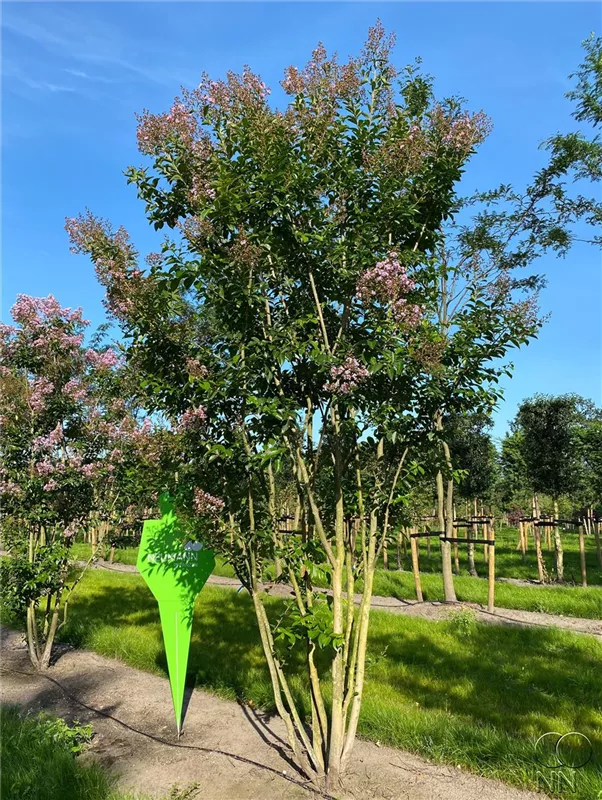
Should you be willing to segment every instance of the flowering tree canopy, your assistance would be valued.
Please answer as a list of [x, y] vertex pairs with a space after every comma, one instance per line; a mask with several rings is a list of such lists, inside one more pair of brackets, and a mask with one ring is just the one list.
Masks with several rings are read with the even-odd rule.
[[[438, 453], [444, 416], [490, 407], [506, 353], [534, 336], [540, 324], [536, 307], [537, 277], [517, 281], [510, 271], [526, 263], [512, 237], [516, 219], [511, 212], [487, 217], [487, 205], [500, 195], [478, 198], [485, 206], [467, 227], [456, 225], [456, 216], [469, 205], [456, 194], [464, 167], [492, 126], [483, 113], [469, 114], [456, 99], [437, 100], [430, 80], [415, 65], [398, 72], [389, 59], [393, 41], [377, 23], [359, 56], [343, 64], [319, 46], [304, 69], [289, 67], [281, 84], [290, 101], [283, 112], [269, 105], [269, 88], [247, 68], [220, 81], [204, 75], [198, 88], [177, 98], [169, 113], [139, 115], [138, 146], [151, 165], [127, 170], [154, 228], [171, 230], [159, 253], [148, 255], [144, 272], [127, 233], [88, 212], [66, 222], [74, 252], [89, 253], [106, 292], [107, 308], [123, 327], [129, 366], [139, 375], [147, 406], [173, 418], [183, 442], [182, 474], [197, 476], [180, 482], [182, 499], [235, 569], [252, 596], [277, 705], [297, 759], [309, 775], [334, 786], [351, 753], [361, 706], [372, 580], [392, 506], [407, 492], [416, 471], [408, 452]], [[303, 641], [311, 689], [312, 734], [308, 736], [288, 684], [277, 639], [293, 647]], [[261, 598], [262, 565], [273, 558], [293, 588], [295, 608], [274, 630]], [[297, 535], [284, 539], [277, 523], [277, 475], [288, 469], [295, 482]], [[326, 715], [315, 648], [328, 651], [332, 703]], [[344, 603], [343, 588], [352, 596], [357, 575], [364, 579], [360, 609]], [[317, 571], [331, 584], [332, 602], [313, 590]], [[325, 452], [330, 455], [331, 485], [327, 490], [319, 480]], [[357, 540], [345, 522], [350, 510], [360, 518]], [[449, 447], [441, 458], [453, 486]], [[444, 523], [450, 523], [450, 489]]]

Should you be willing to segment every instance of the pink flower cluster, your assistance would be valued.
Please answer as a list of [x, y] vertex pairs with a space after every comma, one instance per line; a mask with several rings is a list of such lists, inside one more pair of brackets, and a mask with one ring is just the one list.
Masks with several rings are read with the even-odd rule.
[[[58, 466], [51, 462], [46, 460], [42, 461], [34, 464], [34, 474], [40, 477], [46, 477], [53, 474], [55, 471], [59, 471]], [[60, 464], [61, 468], [64, 465]]]
[[357, 296], [364, 301], [368, 301], [374, 298], [382, 302], [391, 302], [415, 289], [415, 283], [407, 275], [405, 268], [399, 261], [397, 252], [391, 251], [387, 258], [379, 262], [371, 269], [362, 275], [358, 283], [356, 291]]
[[86, 362], [96, 369], [102, 370], [109, 369], [115, 366], [119, 363], [119, 358], [113, 349], [109, 348], [102, 352], [98, 352], [92, 349], [86, 350], [85, 355]]
[[193, 144], [197, 131], [197, 123], [193, 115], [180, 101], [176, 101], [168, 113], [155, 115], [146, 110], [137, 117], [138, 121], [137, 138], [139, 150], [145, 155], [158, 155], [170, 141], [178, 140], [189, 147]]
[[76, 253], [85, 253], [91, 256], [94, 263], [97, 276], [100, 282], [107, 289], [107, 297], [105, 303], [110, 313], [119, 319], [126, 319], [133, 311], [137, 302], [147, 289], [147, 285], [141, 271], [135, 268], [137, 261], [137, 253], [126, 230], [122, 226], [115, 232], [106, 220], [95, 217], [89, 211], [74, 218], [67, 218], [65, 225], [71, 244], [70, 251]]
[[75, 521], [70, 522], [68, 526], [64, 529], [63, 533], [63, 537], [67, 539], [71, 538], [76, 534], [80, 527], [79, 522]]
[[397, 252], [391, 251], [387, 258], [381, 261], [361, 276], [356, 289], [356, 296], [365, 302], [373, 300], [385, 304], [389, 304], [394, 318], [397, 322], [407, 328], [414, 328], [420, 323], [424, 311], [423, 307], [407, 301], [406, 295], [415, 289], [415, 282], [408, 276], [404, 266], [400, 263]]
[[225, 504], [223, 500], [210, 494], [199, 488], [197, 488], [194, 493], [193, 506], [197, 514], [204, 515], [216, 515], [223, 509]]
[[35, 475], [39, 477], [47, 477], [53, 475], [60, 475], [65, 473], [67, 469], [74, 469], [89, 477], [86, 473], [88, 465], [83, 465], [83, 457], [78, 453], [70, 452], [64, 460], [58, 460], [52, 461], [47, 458], [34, 464], [33, 470]]
[[34, 439], [32, 445], [34, 452], [46, 452], [54, 450], [59, 445], [63, 442], [64, 437], [62, 427], [59, 422], [54, 429], [45, 436], [39, 436]]
[[87, 479], [91, 479], [97, 476], [102, 470], [102, 465], [99, 463], [88, 463], [82, 465], [81, 470], [82, 475]]
[[35, 413], [39, 413], [43, 411], [46, 405], [46, 398], [54, 391], [54, 384], [44, 377], [40, 377], [33, 380], [30, 384], [30, 394], [29, 401], [31, 409]]
[[205, 73], [196, 92], [196, 98], [202, 103], [214, 106], [228, 106], [236, 100], [240, 102], [248, 102], [252, 99], [263, 101], [272, 92], [265, 83], [246, 66], [244, 66], [242, 76], [229, 71], [227, 82], [211, 80]]
[[75, 378], [67, 382], [63, 388], [62, 393], [70, 399], [76, 402], [84, 401], [87, 397], [87, 391], [79, 379]]
[[188, 358], [186, 361], [186, 367], [190, 376], [194, 378], [205, 378], [208, 374], [208, 370], [206, 366], [196, 359], [192, 358]]
[[10, 479], [0, 482], [0, 495], [5, 496], [18, 498], [22, 493], [22, 489], [17, 483]]
[[491, 126], [489, 120], [485, 114], [481, 111], [471, 116], [467, 111], [451, 122], [448, 130], [443, 137], [444, 143], [457, 150], [463, 152], [468, 153], [474, 145], [482, 141], [490, 130]]
[[43, 298], [32, 297], [27, 295], [19, 294], [15, 303], [11, 309], [11, 315], [16, 322], [30, 330], [45, 327], [51, 319], [79, 325], [87, 325], [90, 323], [83, 319], [83, 312], [81, 308], [74, 310], [70, 308], [63, 308], [53, 295]]
[[369, 377], [369, 370], [353, 356], [349, 356], [345, 360], [342, 365], [331, 367], [330, 374], [331, 381], [323, 387], [330, 392], [337, 392], [343, 394], [348, 394]]
[[43, 487], [44, 491], [51, 492], [49, 491], [54, 491], [59, 488], [59, 484], [53, 479], [51, 478], [45, 483]]
[[203, 425], [207, 418], [206, 410], [202, 407], [195, 408], [188, 408], [180, 417], [178, 425], [179, 429], [183, 431], [190, 431], [199, 429]]
[[422, 306], [416, 304], [408, 303], [405, 298], [400, 298], [391, 305], [392, 313], [396, 321], [406, 328], [414, 328], [419, 325], [423, 317], [424, 309]]
[[208, 179], [199, 175], [195, 175], [192, 180], [191, 188], [188, 194], [189, 201], [192, 203], [202, 202], [206, 200], [213, 201], [216, 196], [216, 191], [211, 185]]
[[70, 334], [65, 331], [55, 327], [56, 328], [48, 328], [43, 331], [42, 335], [38, 336], [32, 341], [32, 345], [42, 353], [50, 351], [54, 352], [58, 349], [70, 352], [76, 351], [81, 345], [84, 337], [80, 334]]

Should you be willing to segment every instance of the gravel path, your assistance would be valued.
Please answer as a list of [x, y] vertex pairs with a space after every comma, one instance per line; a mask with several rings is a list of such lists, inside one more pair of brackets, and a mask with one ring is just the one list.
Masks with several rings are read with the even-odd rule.
[[[317, 800], [326, 796], [313, 791], [290, 763], [283, 723], [277, 718], [269, 718], [253, 709], [195, 689], [190, 692], [181, 740], [176, 739], [169, 685], [167, 680], [84, 650], [61, 649], [62, 654], [46, 677], [32, 672], [21, 634], [2, 630], [0, 702], [20, 706], [34, 713], [42, 709], [67, 719], [93, 724], [95, 736], [84, 758], [93, 758], [118, 777], [121, 790], [139, 792], [157, 798], [165, 798], [176, 782], [183, 788], [193, 783], [200, 783], [199, 799], [207, 800]], [[452, 766], [436, 765], [406, 752], [358, 740], [350, 769], [337, 800], [520, 800], [543, 800], [543, 795], [511, 788], [497, 781], [482, 778]]]

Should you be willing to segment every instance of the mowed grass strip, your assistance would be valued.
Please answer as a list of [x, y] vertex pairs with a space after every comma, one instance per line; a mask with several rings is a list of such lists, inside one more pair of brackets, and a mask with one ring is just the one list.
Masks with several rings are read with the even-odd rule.
[[[370, 631], [368, 681], [360, 723], [361, 735], [420, 754], [432, 760], [461, 766], [483, 775], [533, 789], [542, 783], [534, 757], [534, 742], [547, 731], [580, 731], [591, 739], [595, 758], [576, 774], [575, 792], [560, 787], [555, 796], [592, 800], [602, 792], [602, 644], [592, 637], [551, 629], [530, 629], [480, 625], [463, 612], [449, 622], [436, 622], [374, 612]], [[167, 673], [157, 604], [139, 576], [96, 571], [88, 573], [72, 599], [68, 625], [61, 631], [62, 639], [160, 675]], [[229, 698], [249, 700], [266, 709], [273, 709], [272, 697], [249, 596], [207, 585], [197, 600], [189, 664], [189, 682]], [[292, 649], [286, 659], [292, 687], [304, 711], [308, 712], [307, 687], [300, 653]], [[268, 599], [268, 611], [275, 621], [283, 612], [283, 600]], [[166, 691], [166, 715], [170, 712]]]
[[[497, 582], [495, 586], [495, 603], [497, 607], [592, 619], [602, 619], [602, 587], [577, 587], [561, 586], [547, 587], [537, 586], [529, 587]], [[382, 596], [391, 596], [402, 600], [416, 599], [414, 579], [411, 573], [405, 572], [377, 570], [374, 583], [374, 594]], [[453, 577], [458, 601], [476, 603], [487, 606], [488, 581], [461, 575]], [[444, 596], [441, 574], [421, 573], [421, 583], [424, 600], [429, 601], [442, 601]]]
[[[495, 599], [497, 607], [592, 619], [602, 619], [602, 587], [559, 586], [547, 587], [536, 586], [530, 587], [497, 582], [495, 593]], [[402, 600], [416, 600], [414, 579], [410, 572], [378, 569], [376, 573], [374, 587], [374, 595], [395, 597]], [[462, 602], [476, 603], [487, 606], [487, 580], [461, 575], [454, 577], [457, 599]], [[426, 572], [420, 574], [424, 599], [428, 601], [443, 601], [442, 576], [436, 573]], [[115, 551], [115, 563], [135, 565], [137, 557], [137, 548], [129, 548]], [[86, 560], [90, 555], [90, 545], [75, 542], [72, 549], [72, 557], [77, 560]], [[229, 577], [235, 577], [232, 567], [218, 557], [213, 575]], [[358, 592], [362, 585], [359, 580]]]

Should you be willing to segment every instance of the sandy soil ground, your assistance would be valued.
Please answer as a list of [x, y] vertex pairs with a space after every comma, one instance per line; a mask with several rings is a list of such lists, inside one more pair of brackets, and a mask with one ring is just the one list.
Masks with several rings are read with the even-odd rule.
[[[0, 702], [18, 705], [34, 712], [43, 709], [67, 719], [93, 724], [95, 735], [85, 758], [94, 758], [118, 777], [121, 788], [143, 792], [155, 798], [164, 798], [176, 782], [182, 788], [194, 783], [200, 784], [198, 797], [204, 800], [299, 800], [326, 797], [313, 791], [291, 764], [281, 721], [199, 690], [190, 691], [182, 738], [176, 739], [168, 681], [89, 652], [64, 648], [46, 678], [32, 672], [21, 634], [2, 630]], [[337, 797], [352, 800], [530, 800], [540, 800], [544, 795], [520, 791], [450, 766], [435, 765], [408, 753], [358, 740], [352, 766]]]
[[[376, 596], [372, 598], [371, 606], [375, 610], [436, 620], [446, 619], [451, 614], [462, 608], [471, 609], [479, 622], [502, 625], [556, 627], [577, 633], [590, 634], [602, 639], [602, 588], [600, 594], [600, 620], [570, 617], [521, 610], [498, 608], [492, 613], [487, 612], [483, 607], [475, 603], [465, 603], [447, 604], [439, 602], [430, 602], [418, 603], [413, 600], [400, 600], [396, 598]], [[210, 575], [209, 583], [233, 589], [239, 589], [241, 585], [237, 579]], [[280, 584], [265, 584], [265, 590], [275, 596], [292, 597], [292, 590], [289, 586]], [[109, 564], [100, 560], [94, 564], [96, 568], [127, 572], [137, 572], [136, 567], [129, 565]], [[362, 596], [356, 594], [355, 601], [358, 606]]]

